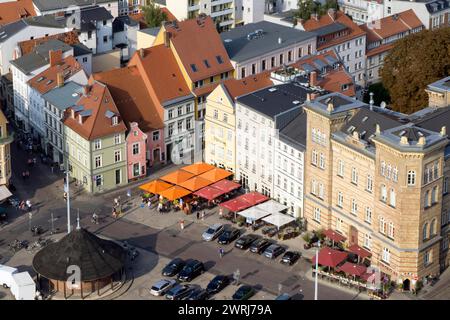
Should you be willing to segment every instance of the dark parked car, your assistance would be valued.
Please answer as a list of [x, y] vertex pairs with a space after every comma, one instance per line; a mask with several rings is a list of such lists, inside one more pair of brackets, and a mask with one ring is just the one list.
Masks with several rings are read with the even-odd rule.
[[178, 275], [178, 280], [181, 281], [187, 281], [189, 282], [204, 272], [204, 267], [203, 263], [197, 260], [188, 260], [183, 268]]
[[217, 275], [217, 276], [213, 278], [207, 286], [206, 291], [207, 289], [208, 294], [215, 294], [219, 292], [223, 289], [230, 284], [230, 279], [228, 276], [224, 275]]
[[271, 244], [264, 252], [264, 256], [270, 259], [274, 259], [284, 252], [285, 252], [285, 249], [279, 245], [275, 244]]
[[169, 290], [166, 294], [165, 297], [170, 300], [180, 300], [189, 295], [195, 290], [195, 288], [189, 285], [185, 285], [179, 284]]
[[250, 234], [248, 235], [244, 235], [240, 237], [240, 238], [236, 240], [235, 247], [240, 249], [245, 250], [249, 248], [251, 244], [257, 240], [260, 237], [254, 234]]
[[175, 258], [164, 267], [162, 271], [162, 275], [171, 277], [177, 275], [182, 269], [185, 265], [185, 261], [179, 258]]
[[283, 264], [292, 265], [301, 257], [301, 254], [299, 252], [293, 251], [287, 251], [283, 256], [280, 262]]
[[187, 296], [182, 300], [207, 300], [209, 296], [207, 290], [200, 288], [196, 288]]
[[239, 237], [240, 233], [240, 230], [232, 227], [227, 229], [219, 236], [218, 241], [219, 244], [223, 244], [225, 245], [230, 243]]
[[255, 294], [255, 291], [253, 287], [247, 285], [243, 285], [233, 294], [232, 299], [235, 300], [247, 300]]
[[250, 249], [251, 252], [261, 254], [259, 253], [265, 252], [263, 251], [273, 243], [267, 239], [263, 239], [265, 238], [257, 240], [251, 244]]

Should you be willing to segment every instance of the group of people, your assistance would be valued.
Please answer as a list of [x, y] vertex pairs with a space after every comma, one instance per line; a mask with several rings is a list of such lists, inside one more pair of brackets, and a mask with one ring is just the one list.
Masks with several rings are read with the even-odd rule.
[[21, 210], [25, 210], [23, 211], [27, 210], [29, 213], [32, 209], [32, 205], [30, 200], [25, 200], [27, 201], [22, 200], [19, 204], [19, 209]]

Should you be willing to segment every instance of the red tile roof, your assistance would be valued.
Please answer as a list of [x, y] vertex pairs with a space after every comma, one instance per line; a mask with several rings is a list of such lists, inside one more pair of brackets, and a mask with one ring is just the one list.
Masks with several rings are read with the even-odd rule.
[[[170, 33], [170, 45], [174, 48], [192, 82], [194, 82], [208, 78], [212, 76], [234, 70], [222, 41], [216, 29], [216, 27], [210, 16], [193, 19], [185, 20], [174, 24], [168, 23], [164, 25], [165, 31]], [[222, 63], [217, 60], [220, 59]]]
[[[119, 112], [107, 86], [96, 81], [87, 87], [89, 88], [87, 95], [82, 95], [75, 105], [78, 106], [82, 106], [83, 110], [75, 113], [75, 120], [71, 115], [72, 108], [68, 108], [66, 114], [64, 121], [64, 124], [76, 132], [85, 139], [91, 141], [95, 139], [104, 137], [119, 133], [125, 132], [127, 128], [120, 116]], [[112, 113], [120, 118], [117, 125], [112, 125], [112, 119], [108, 117], [108, 113]], [[79, 124], [78, 116], [84, 112], [90, 113], [90, 115], [83, 117], [83, 123]]]
[[377, 20], [372, 23], [365, 24], [360, 26], [367, 34], [367, 43], [376, 42], [407, 31], [421, 27], [424, 27], [421, 21], [416, 15], [412, 9], [406, 11]]
[[229, 79], [223, 82], [223, 84], [231, 98], [235, 100], [237, 97], [274, 85], [270, 77], [270, 70], [265, 72], [243, 78], [239, 80], [233, 79]]
[[36, 15], [32, 0], [19, 0], [15, 1], [11, 1], [0, 3], [0, 26], [14, 22], [15, 22], [23, 18], [31, 17]]
[[64, 76], [64, 80], [66, 80], [74, 75], [80, 71], [84, 73], [82, 67], [76, 60], [73, 56], [68, 56], [59, 63], [54, 66], [48, 68], [29, 80], [28, 83], [30, 86], [42, 94], [44, 94], [53, 89], [57, 86], [57, 74], [61, 72]]
[[136, 65], [99, 73], [93, 74], [92, 78], [107, 85], [115, 102], [117, 107], [127, 126], [132, 122], [137, 122], [140, 129], [144, 132], [148, 132], [154, 130], [164, 128], [163, 120], [148, 92], [143, 80]]
[[317, 45], [317, 50], [325, 49], [330, 47], [364, 35], [365, 31], [362, 29], [355, 23], [347, 15], [340, 11], [336, 11], [334, 18], [332, 13], [328, 13], [322, 16], [315, 18], [313, 17], [303, 23], [303, 28], [307, 31], [313, 31], [321, 28], [335, 23], [339, 23], [344, 25], [348, 28], [349, 32], [347, 35], [335, 38], [332, 40]]
[[34, 39], [30, 40], [23, 41], [18, 43], [18, 45], [21, 51], [22, 56], [32, 52], [35, 47], [43, 43], [53, 39], [59, 40], [69, 45], [74, 45], [80, 43], [79, 40], [78, 35], [76, 31], [71, 31], [67, 32]]

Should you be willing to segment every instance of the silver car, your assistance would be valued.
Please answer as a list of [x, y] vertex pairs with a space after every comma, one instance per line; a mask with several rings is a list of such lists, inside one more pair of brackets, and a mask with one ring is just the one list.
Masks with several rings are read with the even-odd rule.
[[167, 291], [174, 287], [177, 283], [177, 281], [172, 279], [165, 279], [159, 281], [152, 286], [150, 290], [150, 293], [155, 296], [160, 296], [164, 295]]
[[215, 224], [211, 226], [202, 234], [202, 236], [203, 240], [207, 241], [211, 241], [213, 240], [222, 234], [224, 230], [224, 226], [221, 224]]

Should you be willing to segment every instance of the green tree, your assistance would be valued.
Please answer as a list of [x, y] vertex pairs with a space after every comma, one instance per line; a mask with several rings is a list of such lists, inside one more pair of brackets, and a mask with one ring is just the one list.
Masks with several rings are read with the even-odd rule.
[[374, 105], [379, 106], [380, 106], [381, 102], [390, 103], [390, 99], [389, 92], [384, 88], [382, 83], [376, 83], [369, 86], [367, 91], [364, 95], [363, 100], [366, 104], [370, 102], [370, 91], [374, 94], [373, 98], [374, 102]]
[[162, 11], [159, 7], [155, 5], [154, 0], [146, 1], [147, 5], [142, 7], [142, 11], [144, 16], [144, 18], [149, 28], [156, 27], [160, 27], [163, 21], [167, 21], [167, 17], [166, 13]]
[[424, 90], [427, 85], [448, 75], [450, 71], [450, 28], [440, 28], [435, 30], [425, 30], [409, 36], [395, 42], [394, 46], [384, 60], [384, 64], [381, 70], [381, 74], [383, 86], [387, 89], [391, 98], [391, 108], [397, 111], [407, 113], [413, 113], [423, 108], [428, 106], [428, 98], [427, 94]]
[[312, 0], [299, 0], [298, 3], [298, 9], [295, 16], [300, 19], [307, 20], [310, 18], [311, 14], [316, 13], [318, 13], [320, 5], [320, 3], [318, 3]]

